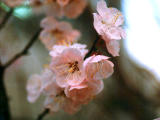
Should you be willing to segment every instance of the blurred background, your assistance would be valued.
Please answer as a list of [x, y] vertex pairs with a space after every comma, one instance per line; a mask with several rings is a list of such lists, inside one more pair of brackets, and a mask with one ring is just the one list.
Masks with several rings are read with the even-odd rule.
[[[82, 107], [80, 111], [73, 115], [69, 115], [61, 111], [53, 115], [47, 115], [43, 120], [117, 120], [151, 120], [160, 117], [160, 53], [160, 0], [108, 0], [107, 3], [109, 7], [115, 7], [121, 10], [125, 17], [125, 22], [124, 27], [127, 33], [127, 39], [122, 40], [120, 57], [111, 58], [115, 65], [115, 72], [108, 80], [104, 80], [105, 84], [104, 90], [90, 103]], [[41, 113], [43, 109], [43, 95], [35, 104], [31, 104], [27, 101], [26, 84], [28, 77], [35, 73], [40, 73], [46, 64], [49, 63], [50, 58], [48, 52], [42, 43], [38, 39], [29, 52], [29, 55], [22, 57], [9, 67], [5, 73], [5, 83], [10, 102], [11, 114], [14, 120], [35, 120], [39, 113]], [[28, 6], [20, 6], [15, 8], [13, 14], [3, 29], [0, 30], [0, 58], [3, 64], [10, 60], [14, 55], [22, 50], [39, 28], [39, 24], [41, 20], [45, 15], [32, 12], [32, 9]], [[97, 0], [90, 0], [89, 5], [81, 16], [73, 20], [63, 19], [73, 24], [73, 28], [81, 30], [82, 35], [79, 41], [81, 43], [87, 44], [89, 49], [96, 38], [96, 33], [93, 27], [93, 18], [91, 12], [91, 8], [94, 12], [95, 10]], [[98, 52], [106, 54], [106, 49], [101, 40], [96, 47]], [[0, 17], [0, 22], [2, 21], [5, 15], [7, 9], [1, 2]]]

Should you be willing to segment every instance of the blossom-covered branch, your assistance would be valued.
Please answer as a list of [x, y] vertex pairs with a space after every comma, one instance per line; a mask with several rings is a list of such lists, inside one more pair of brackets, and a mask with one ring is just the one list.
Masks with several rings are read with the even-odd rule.
[[41, 28], [39, 28], [37, 32], [35, 34], [30, 40], [29, 42], [21, 52], [15, 55], [12, 59], [7, 62], [4, 66], [6, 68], [9, 66], [22, 56], [27, 54], [29, 50], [35, 42], [37, 39], [41, 31]]
[[[79, 37], [79, 32], [73, 29], [69, 23], [65, 22], [61, 22], [51, 17], [47, 17], [40, 23], [43, 30], [40, 35], [40, 38], [42, 42], [46, 47], [49, 51], [50, 57], [51, 55], [51, 60], [47, 68], [44, 69], [40, 74], [36, 74], [32, 75], [28, 81], [27, 86], [28, 97], [27, 98], [29, 102], [35, 102], [39, 97], [42, 93], [46, 98], [44, 103], [44, 107], [53, 113], [60, 111], [58, 110], [63, 110], [68, 113], [72, 114], [76, 112], [80, 109], [82, 105], [89, 103], [93, 98], [103, 90], [104, 85], [103, 80], [111, 76], [114, 71], [114, 65], [109, 59], [109, 57], [102, 55], [91, 55], [95, 48], [96, 44], [99, 39], [99, 37], [94, 41], [92, 46], [89, 52], [84, 44], [75, 43]], [[100, 0], [97, 5], [97, 9], [100, 15], [94, 13], [94, 26], [97, 31], [103, 38], [109, 38], [109, 41], [106, 42], [108, 48], [109, 44], [109, 51], [113, 56], [117, 56], [119, 51], [118, 47], [115, 41], [121, 39], [122, 33], [124, 33], [121, 27], [119, 27], [123, 22], [120, 12], [116, 9], [107, 8], [106, 4], [104, 0]], [[68, 1], [64, 6], [69, 5]], [[107, 15], [100, 13], [104, 13], [107, 12]], [[59, 3], [55, 4], [59, 6]]]

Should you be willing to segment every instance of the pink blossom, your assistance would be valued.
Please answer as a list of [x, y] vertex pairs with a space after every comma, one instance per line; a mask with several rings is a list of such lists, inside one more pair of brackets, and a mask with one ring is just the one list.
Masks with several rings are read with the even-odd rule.
[[121, 38], [125, 38], [125, 32], [122, 28], [121, 25], [123, 24], [124, 20], [124, 19], [121, 12], [115, 8], [108, 8], [105, 1], [104, 0], [100, 0], [97, 4], [97, 8], [98, 14], [97, 13], [93, 13], [94, 17], [94, 26], [96, 30], [102, 37], [105, 40], [108, 51], [114, 56], [118, 56], [119, 54], [119, 42], [116, 40], [120, 40]]
[[41, 10], [43, 9], [47, 15], [56, 17], [60, 17], [67, 16], [69, 18], [75, 18], [79, 16], [83, 11], [85, 8], [87, 3], [86, 0], [42, 0], [44, 1], [38, 0], [31, 0], [30, 4], [34, 7], [37, 8], [41, 7], [42, 9], [39, 9], [37, 10], [41, 12], [43, 11]]
[[65, 87], [69, 85], [74, 85], [79, 84], [84, 80], [83, 67], [83, 56], [82, 56], [80, 51], [78, 49], [72, 48], [66, 48], [61, 54], [55, 57], [52, 57], [52, 61], [51, 66], [52, 70], [56, 73], [56, 80], [58, 85], [62, 87]]
[[100, 80], [106, 78], [108, 78], [111, 74], [112, 76], [114, 64], [112, 62], [108, 60], [109, 58], [109, 57], [101, 55], [94, 55], [90, 57], [85, 60], [84, 65], [84, 70], [88, 79]]
[[42, 42], [46, 47], [47, 48], [50, 50], [52, 49], [53, 45], [57, 44], [58, 45], [67, 45], [67, 46], [72, 44], [77, 41], [80, 36], [80, 32], [77, 30], [72, 29], [72, 27], [69, 23], [65, 22], [59, 22], [53, 18], [52, 17], [48, 17], [44, 19], [43, 19], [41, 23], [41, 26], [44, 30], [41, 32], [40, 37], [40, 38]]

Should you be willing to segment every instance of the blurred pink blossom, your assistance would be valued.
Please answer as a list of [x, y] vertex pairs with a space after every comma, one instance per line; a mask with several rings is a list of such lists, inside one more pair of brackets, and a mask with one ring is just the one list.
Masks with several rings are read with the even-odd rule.
[[51, 70], [47, 69], [46, 69], [41, 73], [43, 74], [37, 75], [39, 74], [35, 74], [31, 76], [27, 83], [27, 88], [28, 96], [27, 98], [29, 102], [35, 102], [40, 95], [42, 93], [46, 95], [53, 96], [53, 95], [55, 96], [61, 92], [62, 90], [62, 88], [61, 88], [57, 85], [55, 75]]
[[119, 44], [119, 40], [123, 38], [125, 38], [125, 32], [122, 28], [121, 25], [123, 24], [124, 20], [123, 16], [121, 12], [115, 8], [108, 8], [105, 1], [104, 0], [100, 0], [97, 4], [97, 8], [98, 14], [97, 13], [93, 13], [94, 17], [94, 26], [96, 30], [102, 37], [105, 40], [107, 48], [109, 52], [110, 53], [114, 56], [119, 56], [119, 51], [120, 49]]
[[65, 22], [59, 22], [53, 18], [52, 17], [48, 17], [44, 19], [43, 19], [41, 23], [41, 28], [42, 26], [43, 30], [40, 35], [40, 39], [45, 46], [50, 50], [52, 49], [53, 45], [67, 45], [67, 46], [72, 44], [76, 42], [80, 36], [80, 32], [77, 30], [72, 29], [72, 27], [69, 23]]
[[35, 102], [40, 95], [42, 90], [41, 88], [42, 86], [41, 80], [41, 76], [36, 74], [35, 74], [31, 76], [27, 83], [27, 90], [28, 94], [27, 98], [29, 102]]
[[30, 0], [30, 4], [34, 7], [32, 8], [37, 8], [39, 9], [35, 11], [37, 11], [42, 12], [42, 8], [44, 10], [47, 15], [56, 17], [60, 17], [67, 16], [69, 18], [75, 18], [79, 16], [83, 11], [85, 8], [87, 4], [87, 0], [42, 0], [44, 1], [38, 0]]

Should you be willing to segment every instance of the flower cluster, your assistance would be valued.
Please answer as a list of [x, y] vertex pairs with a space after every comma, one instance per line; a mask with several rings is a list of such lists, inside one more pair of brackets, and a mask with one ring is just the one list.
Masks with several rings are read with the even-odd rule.
[[94, 17], [94, 26], [97, 32], [101, 35], [104, 40], [106, 44], [106, 46], [108, 50], [108, 52], [114, 56], [119, 56], [120, 46], [119, 40], [122, 38], [125, 38], [125, 32], [122, 28], [121, 25], [123, 24], [124, 20], [123, 16], [121, 12], [115, 8], [108, 8], [104, 0], [100, 0], [97, 5], [97, 7], [98, 15], [97, 13], [93, 13]]
[[58, 45], [54, 47], [50, 54], [52, 58], [51, 62], [48, 68], [44, 70], [44, 72], [40, 75], [33, 75], [28, 81], [27, 87], [28, 95], [28, 99], [30, 102], [34, 102], [39, 96], [42, 92], [46, 97], [45, 104], [45, 108], [49, 108], [52, 112], [56, 112], [60, 109], [62, 109], [67, 112], [69, 113], [73, 113], [77, 111], [80, 107], [81, 105], [86, 104], [91, 100], [99, 93], [102, 91], [103, 87], [103, 83], [102, 79], [107, 78], [113, 73], [113, 63], [108, 60], [108, 57], [101, 55], [94, 55], [84, 60], [84, 57], [87, 52], [88, 51], [84, 48], [87, 46], [80, 44], [73, 44], [72, 46], [66, 47]]
[[[114, 64], [110, 61], [109, 62], [109, 57], [102, 55], [93, 55], [87, 58], [86, 57], [87, 52], [88, 54], [87, 46], [83, 44], [76, 43], [81, 33], [77, 30], [73, 29], [69, 23], [56, 20], [53, 16], [48, 16], [42, 20], [41, 25], [42, 29], [43, 29], [40, 35], [40, 39], [45, 46], [49, 51], [50, 57], [51, 55], [51, 60], [47, 68], [40, 74], [32, 75], [28, 81], [27, 85], [28, 99], [29, 102], [35, 102], [42, 93], [46, 98], [44, 103], [44, 107], [48, 109], [52, 112], [56, 112], [62, 109], [63, 110], [71, 114], [77, 112], [82, 105], [86, 104], [92, 100], [98, 94], [102, 91], [104, 86], [103, 79], [105, 79], [112, 75], [113, 71]], [[104, 0], [100, 0], [98, 3], [97, 8], [99, 14], [94, 13], [94, 24], [95, 28], [105, 41], [109, 52], [114, 56], [117, 56], [119, 51], [119, 40], [126, 35], [123, 30], [120, 26], [123, 22], [123, 18], [121, 13], [117, 9], [113, 8], [107, 8]], [[53, 5], [53, 13], [57, 16], [58, 15], [62, 16], [65, 15], [71, 18], [77, 16], [77, 13], [81, 13], [87, 1], [83, 0], [42, 0], [44, 1], [36, 0], [31, 0], [32, 5], [39, 5], [46, 4]], [[57, 10], [61, 10], [61, 13], [57, 12]], [[77, 11], [76, 15], [72, 13]], [[79, 8], [79, 11], [74, 10]]]

